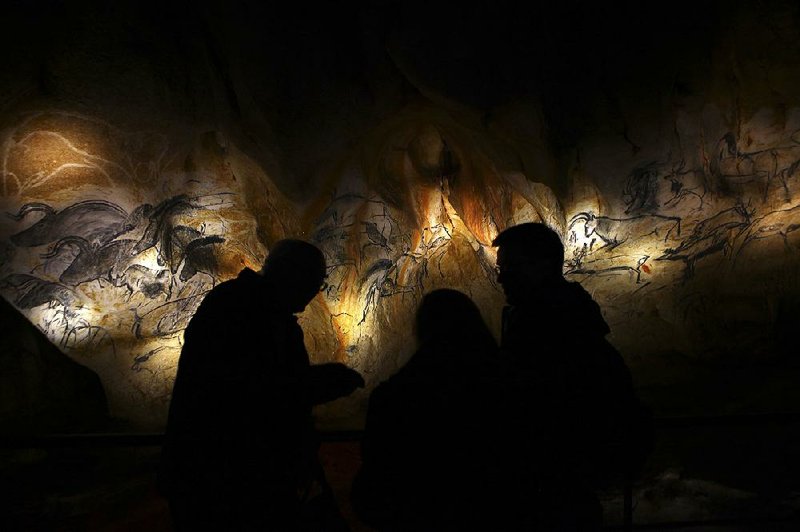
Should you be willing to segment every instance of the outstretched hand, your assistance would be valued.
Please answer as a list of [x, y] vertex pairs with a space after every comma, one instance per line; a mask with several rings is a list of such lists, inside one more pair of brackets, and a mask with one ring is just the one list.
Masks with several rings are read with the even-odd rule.
[[348, 394], [353, 392], [357, 388], [363, 388], [365, 385], [365, 381], [359, 372], [341, 363], [331, 363], [329, 364], [324, 364], [321, 366], [328, 366], [328, 370], [330, 373], [330, 378], [339, 382], [341, 385], [349, 390]]
[[328, 363], [311, 366], [311, 389], [312, 401], [315, 405], [349, 395], [358, 388], [362, 388], [366, 385], [363, 377], [356, 371], [340, 363]]
[[363, 376], [355, 370], [346, 366], [343, 367], [347, 370], [348, 377], [347, 378], [349, 383], [352, 388], [351, 392], [358, 388], [365, 388], [365, 382]]

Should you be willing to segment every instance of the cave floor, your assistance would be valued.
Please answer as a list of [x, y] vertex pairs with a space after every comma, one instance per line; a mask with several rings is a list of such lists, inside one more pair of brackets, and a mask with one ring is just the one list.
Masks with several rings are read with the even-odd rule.
[[[640, 530], [671, 530], [711, 532], [779, 532], [800, 529], [800, 427], [793, 426], [669, 430], [660, 432], [656, 448], [641, 479], [634, 488], [634, 524]], [[155, 490], [155, 472], [160, 450], [156, 447], [131, 448], [0, 450], [0, 472], [3, 480], [0, 486], [0, 529], [7, 531], [131, 531], [168, 532], [172, 530], [166, 501]], [[350, 484], [360, 462], [358, 442], [324, 443], [320, 453], [329, 481], [354, 532], [372, 530], [356, 518], [348, 501]], [[622, 487], [601, 493], [608, 530], [622, 530]]]

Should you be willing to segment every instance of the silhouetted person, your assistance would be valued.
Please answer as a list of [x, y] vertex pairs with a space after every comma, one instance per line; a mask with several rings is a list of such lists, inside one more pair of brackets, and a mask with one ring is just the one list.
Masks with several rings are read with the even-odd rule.
[[497, 346], [477, 307], [467, 296], [454, 290], [436, 290], [424, 297], [416, 316], [417, 351], [400, 371], [377, 387], [371, 393], [362, 448], [363, 465], [354, 482], [353, 504], [361, 519], [380, 530], [488, 530], [486, 493], [490, 491], [492, 472], [491, 426], [494, 418], [493, 402], [497, 395]]
[[[364, 383], [361, 375], [341, 364], [310, 365], [295, 313], [301, 312], [320, 290], [327, 273], [323, 255], [315, 246], [299, 240], [282, 240], [274, 246], [259, 273], [245, 268], [236, 278], [218, 285], [207, 295], [187, 327], [171, 402], [159, 485], [169, 500], [177, 530], [328, 530], [347, 527], [339, 517], [316, 455], [318, 445], [311, 415], [311, 407], [349, 394]], [[318, 501], [329, 500], [327, 509], [319, 509]]]
[[609, 469], [624, 467], [632, 423], [639, 405], [634, 392], [629, 371], [618, 351], [604, 338], [610, 331], [597, 305], [580, 284], [566, 281], [562, 274], [564, 248], [558, 235], [543, 224], [527, 223], [506, 229], [496, 237], [498, 281], [502, 286], [508, 305], [504, 308], [501, 353], [507, 372], [506, 384], [508, 407], [505, 411], [508, 433], [507, 485], [510, 486], [508, 524], [546, 531], [598, 530], [602, 522], [602, 508], [593, 490], [615, 472]]

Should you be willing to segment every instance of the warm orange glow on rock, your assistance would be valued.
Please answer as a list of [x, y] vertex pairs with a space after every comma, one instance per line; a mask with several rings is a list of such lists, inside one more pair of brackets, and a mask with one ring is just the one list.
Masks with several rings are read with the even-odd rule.
[[[756, 121], [743, 123], [752, 147], [743, 146], [732, 133], [710, 143], [708, 134], [684, 132], [699, 147], [683, 161], [633, 161], [626, 181], [613, 196], [603, 176], [590, 174], [588, 169], [605, 167], [589, 153], [573, 171], [573, 188], [561, 202], [550, 189], [499, 155], [487, 133], [467, 114], [456, 116], [434, 106], [414, 105], [388, 118], [324, 171], [323, 184], [300, 203], [288, 200], [261, 166], [218, 133], [128, 132], [89, 116], [52, 112], [28, 115], [3, 133], [0, 209], [7, 214], [0, 223], [0, 292], [72, 357], [96, 371], [105, 384], [115, 414], [152, 427], [163, 422], [184, 329], [200, 301], [214, 285], [237, 274], [244, 266], [258, 270], [272, 243], [288, 235], [308, 238], [325, 252], [329, 286], [300, 317], [314, 361], [340, 360], [361, 371], [371, 386], [393, 373], [414, 350], [411, 325], [415, 308], [425, 292], [447, 286], [465, 291], [478, 303], [496, 332], [503, 300], [495, 280], [493, 238], [505, 227], [529, 221], [543, 221], [562, 234], [566, 247], [565, 274], [585, 285], [602, 306], [614, 333], [613, 339], [624, 353], [646, 352], [655, 346], [710, 353], [742, 339], [706, 339], [695, 323], [724, 328], [734, 315], [720, 308], [733, 303], [777, 308], [799, 292], [796, 273], [800, 235], [796, 169], [800, 150], [792, 124], [800, 124], [796, 109], [783, 129], [761, 134]], [[368, 390], [321, 410], [326, 417], [358, 416]], [[729, 186], [727, 195], [713, 192], [711, 175]], [[764, 288], [740, 282], [744, 274], [758, 277]], [[764, 165], [765, 150], [769, 151], [773, 166]]]

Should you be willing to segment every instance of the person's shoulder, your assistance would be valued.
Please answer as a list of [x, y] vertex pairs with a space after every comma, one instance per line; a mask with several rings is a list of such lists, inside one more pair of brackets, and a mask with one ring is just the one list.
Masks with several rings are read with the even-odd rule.
[[368, 417], [375, 416], [382, 417], [386, 411], [391, 409], [395, 401], [393, 400], [396, 396], [395, 388], [390, 381], [391, 378], [380, 383], [374, 387], [369, 396], [368, 407], [369, 413]]
[[250, 292], [259, 289], [261, 277], [255, 272], [248, 268], [244, 268], [237, 276], [227, 280], [217, 285], [212, 289], [211, 293], [223, 295], [238, 292]]
[[404, 379], [403, 374], [403, 367], [398, 372], [392, 375], [378, 384], [371, 393], [371, 398], [384, 398], [392, 395], [396, 393], [397, 389], [402, 387]]
[[250, 279], [246, 272], [250, 272], [254, 276], [258, 276], [251, 270], [245, 268], [238, 276], [218, 284], [209, 291], [204, 297], [201, 306], [202, 310], [215, 309], [232, 305], [243, 307], [247, 305], [247, 301], [251, 300], [253, 295], [258, 292], [257, 279]]
[[580, 283], [576, 282], [565, 281], [561, 288], [562, 294], [560, 300], [562, 305], [572, 313], [580, 318], [582, 324], [586, 332], [594, 332], [602, 337], [609, 333], [610, 330], [603, 316], [599, 304], [594, 300], [590, 294]]
[[371, 393], [370, 400], [385, 401], [395, 397], [399, 394], [401, 395], [406, 392], [413, 383], [416, 373], [417, 373], [411, 360], [396, 372], [378, 384]]
[[561, 298], [563, 298], [573, 302], [579, 302], [584, 303], [593, 302], [593, 299], [589, 292], [582, 286], [580, 282], [574, 281], [570, 281], [565, 279], [557, 285], [555, 289]]

